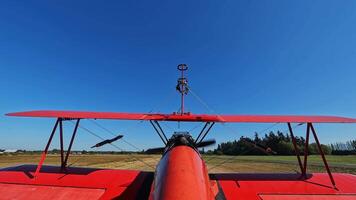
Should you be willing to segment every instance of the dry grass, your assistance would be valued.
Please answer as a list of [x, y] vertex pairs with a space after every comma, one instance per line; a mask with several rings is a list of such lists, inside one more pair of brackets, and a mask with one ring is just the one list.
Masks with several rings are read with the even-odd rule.
[[[203, 157], [207, 164], [210, 172], [264, 172], [268, 173], [283, 172], [294, 172], [299, 171], [299, 167], [294, 156], [205, 156]], [[72, 166], [81, 166], [97, 168], [129, 169], [153, 171], [162, 156], [158, 155], [127, 154], [123, 155], [107, 155], [95, 154], [93, 155], [71, 155], [68, 164]], [[328, 156], [329, 163], [333, 172], [343, 172], [356, 174], [356, 156]], [[0, 167], [5, 167], [23, 164], [37, 164], [40, 158], [40, 154], [11, 154], [7, 155], [0, 155]], [[323, 172], [325, 171], [322, 163], [318, 156], [310, 156], [308, 168], [310, 172]], [[58, 165], [60, 162], [60, 155], [49, 154], [45, 160], [45, 164], [52, 165]]]

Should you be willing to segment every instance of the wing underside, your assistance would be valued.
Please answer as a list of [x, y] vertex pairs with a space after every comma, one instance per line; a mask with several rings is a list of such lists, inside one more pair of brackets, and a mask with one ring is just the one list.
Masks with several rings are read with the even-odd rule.
[[184, 115], [173, 113], [174, 114], [144, 113], [133, 113], [111, 112], [96, 112], [74, 111], [66, 111], [44, 110], [37, 111], [32, 111], [11, 113], [5, 114], [9, 116], [28, 117], [60, 118], [79, 119], [101, 119], [124, 120], [145, 120], [168, 121], [176, 121], [199, 122], [219, 122], [226, 123], [224, 122], [247, 123], [319, 123], [356, 123], [356, 119], [352, 118], [332, 116], [320, 116], [298, 115], [219, 115], [197, 114], [182, 114]]

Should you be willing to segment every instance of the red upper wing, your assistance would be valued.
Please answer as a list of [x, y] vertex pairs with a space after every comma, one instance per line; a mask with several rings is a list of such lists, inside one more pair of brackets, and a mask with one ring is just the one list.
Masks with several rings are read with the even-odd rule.
[[99, 119], [129, 120], [146, 120], [169, 121], [180, 121], [203, 122], [231, 122], [266, 123], [283, 123], [281, 122], [300, 123], [310, 122], [317, 123], [356, 123], [356, 119], [352, 118], [341, 117], [331, 116], [308, 116], [286, 115], [218, 115], [196, 114], [186, 114], [182, 115], [178, 114], [155, 114], [133, 113], [107, 112], [95, 112], [73, 111], [65, 111], [43, 110], [37, 111], [20, 112], [5, 114], [9, 116], [34, 117], [64, 118]]

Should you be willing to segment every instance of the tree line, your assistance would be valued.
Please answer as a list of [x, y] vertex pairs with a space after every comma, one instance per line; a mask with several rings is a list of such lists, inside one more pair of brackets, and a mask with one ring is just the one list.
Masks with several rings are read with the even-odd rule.
[[351, 154], [356, 155], [356, 140], [351, 140], [344, 143], [336, 143], [330, 144], [330, 148], [332, 149], [332, 154], [337, 155], [349, 155]]
[[[237, 140], [220, 143], [216, 149], [203, 152], [209, 154], [228, 155], [264, 155], [268, 154], [281, 155], [295, 155], [294, 147], [292, 142], [292, 138], [288, 135], [280, 131], [274, 132], [272, 131], [262, 137], [260, 137], [256, 132], [253, 138], [245, 137], [241, 137]], [[345, 143], [321, 144], [321, 148], [325, 154], [344, 155], [348, 155], [352, 154], [356, 155], [356, 140], [352, 140]], [[305, 148], [305, 138], [296, 136], [295, 138], [297, 147], [299, 150], [300, 154], [304, 154]], [[316, 143], [313, 142], [309, 144], [308, 150], [308, 154], [319, 154], [318, 148]]]

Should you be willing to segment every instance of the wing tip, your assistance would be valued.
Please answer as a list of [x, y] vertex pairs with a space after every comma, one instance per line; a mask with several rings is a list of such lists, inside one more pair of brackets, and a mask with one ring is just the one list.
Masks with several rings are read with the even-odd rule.
[[29, 115], [30, 114], [36, 113], [38, 112], [42, 112], [42, 110], [38, 110], [36, 111], [26, 111], [16, 112], [6, 113], [5, 116], [15, 116], [19, 117], [23, 116], [25, 117]]
[[6, 113], [5, 116], [16, 116], [16, 113]]

